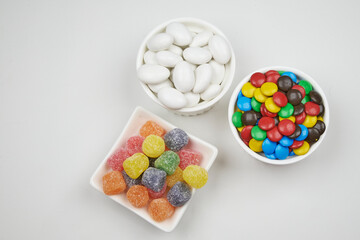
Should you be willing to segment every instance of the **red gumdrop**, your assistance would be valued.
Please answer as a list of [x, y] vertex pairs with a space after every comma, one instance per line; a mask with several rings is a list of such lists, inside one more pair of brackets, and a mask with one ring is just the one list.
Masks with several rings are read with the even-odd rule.
[[276, 105], [280, 107], [285, 107], [287, 105], [288, 101], [288, 100], [285, 94], [281, 92], [276, 92], [273, 96], [273, 100]]
[[306, 102], [304, 105], [305, 109], [305, 113], [311, 116], [317, 116], [320, 112], [320, 106], [317, 104], [313, 102]]
[[278, 127], [279, 132], [283, 135], [288, 136], [295, 132], [296, 127], [294, 123], [291, 120], [287, 119], [283, 119], [283, 120], [279, 122]]
[[245, 126], [242, 130], [240, 134], [241, 139], [244, 141], [248, 142], [252, 139], [251, 132], [251, 131], [253, 127], [252, 125], [247, 125], [249, 126]]
[[297, 89], [296, 90], [300, 91], [301, 95], [302, 93], [302, 97], [303, 99], [306, 95], [306, 92], [304, 88], [300, 85], [295, 85], [291, 88], [293, 89]]
[[274, 126], [275, 128], [275, 120], [273, 118], [267, 117], [263, 117], [259, 120], [258, 125], [260, 128], [261, 129], [266, 131], [271, 130]]
[[271, 117], [272, 118], [277, 116], [277, 113], [273, 113], [267, 110], [264, 103], [263, 103], [260, 108], [260, 111], [263, 116]]
[[122, 171], [123, 169], [123, 162], [130, 156], [125, 148], [118, 148], [107, 160], [107, 166], [109, 166], [114, 171]]
[[126, 145], [126, 149], [128, 153], [131, 156], [136, 153], [142, 153], [142, 144], [145, 138], [141, 136], [133, 136], [128, 139]]
[[304, 121], [306, 117], [306, 114], [304, 110], [302, 113], [296, 116], [295, 117], [295, 123], [298, 124], [302, 124]]
[[290, 146], [290, 148], [295, 149], [296, 149], [302, 146], [304, 142], [305, 141], [300, 141], [294, 140], [293, 144]]
[[259, 72], [256, 72], [251, 76], [250, 81], [252, 85], [258, 88], [261, 87], [261, 86], [264, 82], [265, 84], [266, 78], [264, 74]]
[[154, 199], [160, 198], [163, 197], [164, 194], [167, 188], [167, 184], [165, 182], [164, 186], [160, 192], [155, 192], [152, 190], [148, 188], [148, 190], [147, 188], [150, 197]]
[[268, 131], [267, 132], [267, 136], [270, 141], [276, 142], [280, 141], [283, 136], [279, 131], [277, 126], [275, 126], [275, 127]]
[[199, 165], [202, 158], [202, 157], [201, 153], [198, 152], [191, 149], [183, 149], [176, 153], [179, 155], [180, 161], [179, 166], [183, 171], [187, 166], [192, 165]]

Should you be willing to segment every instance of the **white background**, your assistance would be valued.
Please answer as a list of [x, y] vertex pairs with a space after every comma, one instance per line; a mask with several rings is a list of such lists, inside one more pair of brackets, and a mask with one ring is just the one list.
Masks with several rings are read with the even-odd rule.
[[[0, 0], [0, 239], [142, 239], [277, 239], [360, 239], [360, 191], [359, 126], [360, 6], [359, 1], [207, 1], [77, 1], [36, 1]], [[119, 135], [133, 110], [138, 104], [178, 126], [218, 147], [219, 155], [210, 172], [208, 184], [196, 194], [178, 227], [171, 234], [162, 232], [90, 187], [89, 178]], [[229, 129], [227, 118], [227, 106], [232, 90], [242, 77], [259, 68], [272, 65], [283, 65], [297, 68], [309, 74], [321, 85], [329, 100], [331, 115], [328, 135], [316, 152], [304, 161], [288, 166], [272, 166], [253, 159], [238, 146]], [[210, 112], [197, 117], [181, 117], [168, 112], [151, 101], [143, 91], [136, 77], [135, 60], [138, 48], [145, 35], [157, 25], [172, 18], [187, 16], [201, 18], [217, 26], [227, 35], [234, 49], [237, 63], [235, 78], [230, 91]]]

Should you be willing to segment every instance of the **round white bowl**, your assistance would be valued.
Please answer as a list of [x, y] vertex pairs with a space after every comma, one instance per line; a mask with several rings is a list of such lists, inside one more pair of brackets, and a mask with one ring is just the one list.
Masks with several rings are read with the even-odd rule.
[[203, 20], [192, 18], [179, 18], [170, 20], [163, 23], [154, 28], [145, 38], [141, 44], [137, 56], [136, 65], [136, 69], [137, 69], [144, 64], [143, 57], [144, 57], [144, 53], [148, 50], [146, 44], [151, 37], [158, 33], [165, 31], [166, 26], [170, 23], [174, 22], [178, 22], [182, 23], [194, 32], [202, 29], [204, 30], [208, 30], [214, 33], [223, 37], [227, 42], [230, 47], [231, 51], [231, 58], [229, 62], [225, 65], [225, 73], [223, 82], [221, 83], [222, 89], [219, 95], [213, 99], [205, 102], [201, 102], [197, 105], [193, 107], [187, 108], [183, 108], [178, 110], [174, 110], [167, 107], [160, 102], [157, 97], [145, 83], [139, 81], [141, 85], [149, 97], [155, 102], [166, 109], [178, 114], [186, 116], [189, 116], [201, 114], [211, 109], [226, 93], [229, 89], [233, 80], [235, 72], [235, 55], [231, 45], [229, 41], [225, 35], [217, 28], [211, 24]]
[[[277, 66], [268, 67], [262, 68], [251, 73], [242, 79], [235, 89], [230, 99], [228, 110], [228, 117], [229, 125], [234, 137], [242, 148], [249, 154], [256, 159], [266, 163], [277, 165], [282, 165], [291, 164], [297, 162], [306, 158], [316, 150], [319, 146], [325, 137], [328, 130], [329, 124], [329, 105], [325, 95], [321, 88], [313, 78], [301, 71], [297, 69], [289, 67]], [[235, 110], [235, 107], [238, 95], [244, 84], [249, 81], [252, 74], [256, 72], [260, 72], [264, 73], [269, 70], [284, 71], [289, 71], [294, 73], [302, 80], [306, 80], [310, 82], [315, 90], [321, 95], [323, 100], [323, 104], [325, 108], [325, 112], [323, 118], [326, 125], [326, 130], [321, 136], [319, 140], [311, 146], [308, 152], [304, 155], [298, 155], [291, 156], [283, 160], [275, 160], [269, 159], [262, 153], [260, 154], [253, 151], [242, 141], [239, 135], [237, 128], [233, 125], [232, 120], [232, 116]]]

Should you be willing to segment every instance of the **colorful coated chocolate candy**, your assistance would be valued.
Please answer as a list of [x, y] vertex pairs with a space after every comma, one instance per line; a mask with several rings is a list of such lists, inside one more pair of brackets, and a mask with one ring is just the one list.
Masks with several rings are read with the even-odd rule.
[[323, 104], [321, 95], [314, 89], [310, 82], [302, 79], [292, 72], [287, 72], [271, 70], [264, 73], [256, 72], [251, 76], [249, 81], [244, 84], [238, 96], [232, 120], [234, 126], [238, 129], [240, 137], [247, 146], [255, 152], [262, 153], [268, 158], [282, 160], [294, 155], [303, 155], [307, 153], [313, 143], [317, 142], [323, 133], [325, 132], [326, 126], [322, 119], [325, 109]]

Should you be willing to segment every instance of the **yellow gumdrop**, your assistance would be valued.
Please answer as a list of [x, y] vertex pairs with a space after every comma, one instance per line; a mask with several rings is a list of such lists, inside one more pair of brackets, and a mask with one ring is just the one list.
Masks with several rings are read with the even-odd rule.
[[241, 91], [242, 91], [242, 93], [245, 97], [252, 98], [254, 96], [254, 92], [256, 88], [249, 82], [248, 82], [244, 84]]
[[271, 96], [276, 92], [278, 91], [278, 87], [275, 83], [271, 82], [265, 82], [265, 83], [261, 85], [261, 92], [266, 96]]
[[320, 119], [320, 121], [324, 121], [323, 118], [324, 117], [318, 116], [317, 118], [318, 122]]
[[167, 186], [172, 187], [178, 182], [181, 181], [183, 181], [183, 170], [179, 167], [177, 167], [175, 171], [172, 175], [166, 177], [166, 182]]
[[155, 158], [159, 157], [165, 150], [165, 145], [164, 140], [160, 137], [156, 135], [148, 135], [150, 136], [146, 137], [142, 145], [142, 150], [148, 157]]
[[262, 93], [260, 88], [256, 88], [255, 93], [254, 91], [254, 96], [257, 101], [263, 103], [266, 101], [267, 97], [268, 96], [266, 96]]
[[123, 165], [124, 169], [128, 176], [134, 179], [138, 178], [149, 166], [149, 160], [147, 156], [142, 153], [135, 153], [130, 157], [126, 159], [123, 163]]
[[317, 116], [314, 116], [306, 115], [304, 122], [302, 123], [305, 127], [310, 128], [314, 126], [316, 124], [317, 120]]
[[254, 151], [255, 152], [261, 152], [262, 150], [262, 148], [263, 140], [259, 141], [253, 138], [249, 141], [249, 145], [250, 149]]
[[204, 186], [206, 183], [208, 179], [208, 175], [207, 171], [203, 168], [199, 166], [195, 165], [188, 165], [183, 172], [183, 178], [187, 184], [188, 184], [192, 187], [196, 188], [200, 188]]
[[296, 116], [291, 116], [287, 118], [283, 118], [279, 116], [279, 121], [282, 121], [284, 119], [288, 119], [294, 123], [295, 123], [296, 118], [294, 117]]
[[236, 129], [239, 130], [237, 131], [241, 132], [245, 126], [243, 126]]
[[265, 106], [267, 110], [273, 113], [276, 113], [280, 111], [281, 109], [281, 107], [277, 106], [273, 100], [273, 99], [274, 98], [271, 97], [267, 98], [265, 102]]
[[293, 148], [293, 152], [297, 155], [303, 155], [307, 153], [309, 151], [310, 147], [309, 143], [306, 141], [304, 141], [303, 145], [301, 147], [294, 149]]

